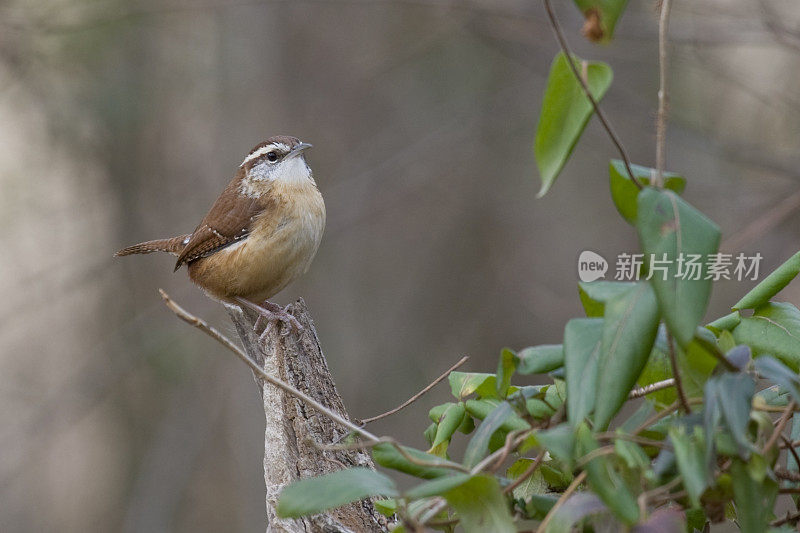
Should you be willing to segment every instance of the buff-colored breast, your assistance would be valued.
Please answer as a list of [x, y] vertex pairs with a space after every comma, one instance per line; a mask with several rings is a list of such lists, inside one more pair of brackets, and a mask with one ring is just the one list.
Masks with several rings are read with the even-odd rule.
[[229, 301], [238, 296], [258, 303], [276, 294], [301, 275], [307, 271], [320, 243], [325, 224], [325, 206], [321, 195], [313, 182], [301, 184], [273, 184], [270, 205], [254, 222], [248, 237], [206, 257], [191, 262], [188, 268], [190, 278], [211, 296], [220, 300]]

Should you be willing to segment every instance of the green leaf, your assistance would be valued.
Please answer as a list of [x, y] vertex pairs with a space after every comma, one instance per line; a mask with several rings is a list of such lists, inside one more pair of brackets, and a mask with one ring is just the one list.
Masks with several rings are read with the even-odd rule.
[[496, 379], [496, 389], [497, 395], [501, 398], [505, 398], [508, 393], [510, 385], [510, 381], [517, 367], [519, 360], [516, 354], [508, 348], [504, 348], [501, 353], [498, 364]]
[[796, 402], [800, 403], [800, 376], [789, 368], [784, 364], [771, 356], [764, 356], [755, 360], [754, 365], [757, 372], [774, 383], [781, 386], [782, 390], [790, 394]]
[[[549, 74], [536, 134], [534, 150], [542, 182], [538, 197], [543, 197], [551, 187], [570, 155], [593, 112], [591, 103], [583, 92], [581, 85], [574, 76], [565, 54], [559, 53], [554, 60]], [[607, 64], [599, 62], [587, 62], [573, 56], [573, 61], [579, 73], [583, 73], [592, 94], [597, 101], [601, 100], [611, 83], [613, 76], [611, 69]]]
[[564, 354], [562, 345], [541, 345], [539, 346], [525, 348], [516, 354], [519, 359], [519, 363], [517, 369], [517, 373], [522, 375], [541, 374], [550, 372], [564, 365]]
[[451, 468], [447, 468], [435, 466], [437, 464], [456, 466], [456, 464], [441, 458], [413, 448], [402, 446], [403, 450], [417, 462], [422, 462], [432, 464], [429, 466], [423, 466], [410, 461], [403, 456], [392, 444], [386, 443], [382, 443], [375, 446], [372, 451], [373, 457], [376, 463], [386, 468], [402, 472], [419, 478], [430, 479], [450, 475], [455, 471]]
[[441, 417], [438, 424], [436, 434], [431, 448], [435, 448], [445, 443], [449, 442], [452, 436], [461, 424], [466, 413], [464, 405], [461, 403], [450, 405], [444, 412]]
[[[648, 188], [639, 193], [637, 228], [641, 245], [646, 259], [667, 262], [651, 269], [650, 273], [660, 310], [670, 331], [681, 346], [687, 345], [695, 335], [695, 330], [705, 314], [712, 285], [711, 279], [705, 279], [708, 273], [707, 258], [717, 251], [720, 238], [719, 227], [672, 191]], [[695, 279], [695, 272], [689, 266], [689, 260], [699, 256], [697, 274], [700, 279]]]
[[[639, 520], [639, 508], [636, 499], [606, 456], [598, 456], [588, 462], [584, 468], [587, 473], [587, 478], [589, 486], [622, 522], [629, 525], [633, 524]], [[577, 436], [579, 447], [579, 454], [584, 456], [600, 447], [586, 424], [582, 424], [577, 430]]]
[[709, 479], [704, 457], [705, 441], [701, 427], [695, 427], [692, 434], [687, 433], [687, 427], [683, 425], [670, 427], [669, 432], [670, 439], [673, 445], [676, 461], [681, 474], [684, 487], [694, 507], [698, 507], [700, 503], [700, 498], [708, 485]]
[[[594, 42], [608, 42], [613, 36], [614, 30], [618, 20], [624, 11], [627, 4], [628, 0], [574, 0], [575, 4], [581, 11], [587, 19], [587, 24], [592, 24], [591, 28], [584, 27], [584, 35], [590, 40]], [[596, 17], [597, 23], [596, 27], [591, 22]]]
[[534, 494], [526, 501], [525, 508], [525, 512], [528, 518], [538, 520], [542, 520], [550, 511], [558, 500], [558, 496], [551, 494]]
[[633, 442], [628, 441], [623, 438], [617, 438], [614, 442], [615, 453], [624, 461], [629, 469], [645, 471], [650, 467], [651, 461], [641, 446]]
[[780, 360], [796, 372], [800, 369], [800, 311], [794, 306], [788, 303], [768, 303], [758, 308], [752, 317], [742, 318], [740, 324], [732, 331], [736, 343], [750, 345], [756, 357], [763, 354], [771, 354]]
[[758, 480], [753, 478], [752, 473], [746, 463], [735, 459], [730, 468], [737, 520], [740, 530], [744, 533], [760, 533], [764, 531], [770, 520], [778, 488], [777, 484], [768, 477]]
[[575, 436], [573, 428], [567, 424], [562, 424], [551, 429], [540, 431], [536, 434], [537, 438], [542, 446], [555, 458], [567, 465], [571, 468], [574, 462]]
[[452, 406], [457, 404], [453, 402], [446, 402], [446, 403], [435, 406], [429, 410], [429, 414], [428, 415], [431, 421], [437, 424], [439, 423], [445, 411]]
[[393, 498], [387, 499], [377, 499], [373, 501], [376, 510], [383, 515], [387, 517], [391, 517], [396, 514], [398, 508], [398, 504], [397, 500]]
[[565, 327], [564, 344], [567, 393], [569, 400], [567, 404], [568, 419], [573, 426], [577, 426], [590, 414], [594, 407], [598, 375], [598, 363], [602, 346], [604, 323], [603, 319], [595, 318], [571, 319]]
[[462, 400], [471, 394], [476, 393], [483, 397], [496, 398], [496, 377], [494, 374], [482, 373], [468, 373], [455, 371], [450, 373], [448, 378], [453, 396], [459, 400]]
[[741, 322], [741, 314], [737, 311], [734, 312], [719, 318], [705, 326], [716, 335], [720, 335], [724, 331], [731, 331]]
[[496, 533], [516, 533], [516, 529], [506, 500], [502, 493], [497, 480], [493, 477], [481, 474], [472, 477], [464, 483], [444, 493], [444, 497], [450, 505], [458, 514], [461, 525], [466, 533], [483, 533], [489, 531]]
[[464, 473], [456, 473], [451, 475], [445, 476], [423, 483], [412, 488], [405, 492], [404, 496], [410, 500], [426, 498], [441, 495], [450, 490], [461, 485], [471, 479], [471, 475]]
[[766, 303], [776, 295], [794, 279], [800, 272], [800, 252], [798, 252], [774, 271], [749, 292], [732, 307], [733, 310], [746, 309], [754, 309]]
[[587, 317], [602, 317], [605, 312], [605, 303], [611, 299], [621, 294], [626, 292], [636, 284], [633, 282], [625, 282], [597, 280], [592, 282], [578, 282], [579, 295]]
[[[482, 423], [476, 430], [467, 447], [464, 457], [464, 463], [468, 468], [472, 468], [477, 464], [487, 455], [489, 442], [491, 437], [495, 432], [506, 424], [508, 420], [516, 416], [510, 404], [506, 402], [502, 402], [490, 413], [485, 417]], [[526, 422], [525, 427], [529, 427]]]
[[280, 495], [277, 510], [278, 516], [285, 518], [293, 518], [321, 512], [328, 509], [337, 507], [372, 496], [388, 496], [393, 497], [397, 495], [397, 490], [393, 481], [385, 475], [368, 468], [356, 467], [338, 471], [318, 477], [299, 480], [284, 488]]
[[[547, 484], [544, 480], [540, 470], [537, 470], [518, 486], [513, 491], [514, 498], [521, 499], [526, 501], [535, 494], [543, 494], [547, 492]], [[508, 469], [506, 475], [510, 480], [515, 480], [521, 476], [535, 461], [528, 458], [520, 458], [513, 463]]]
[[[611, 160], [609, 168], [611, 196], [617, 209], [622, 217], [632, 225], [636, 224], [638, 210], [637, 205], [637, 200], [639, 189], [630, 178], [623, 162], [619, 160]], [[663, 175], [665, 188], [681, 194], [685, 187], [686, 179], [676, 174], [665, 172]], [[649, 186], [652, 178], [655, 174], [655, 169], [632, 164], [631, 169], [634, 175], [643, 186]]]
[[[465, 405], [466, 409], [469, 414], [480, 420], [484, 420], [502, 403], [498, 400], [485, 400], [466, 400]], [[530, 425], [512, 411], [511, 415], [506, 417], [501, 427], [502, 430], [507, 431], [528, 429]]]
[[611, 420], [627, 399], [629, 393], [645, 366], [654, 343], [659, 323], [658, 307], [653, 290], [649, 283], [641, 282], [627, 292], [615, 297], [606, 304], [605, 319], [600, 357], [595, 405], [595, 424], [598, 429], [607, 427]]
[[573, 527], [586, 517], [608, 511], [606, 506], [596, 495], [586, 492], [578, 492], [568, 498], [565, 503], [554, 512], [545, 530], [545, 533], [561, 533], [573, 531]]
[[[736, 442], [739, 448], [739, 454], [745, 458], [754, 448], [749, 439], [748, 430], [752, 400], [755, 390], [755, 382], [749, 375], [737, 373], [723, 373], [712, 378], [706, 383], [705, 392], [705, 414], [707, 415], [714, 409], [719, 409], [720, 418]], [[705, 430], [707, 435], [713, 435], [714, 427], [710, 418]]]
[[[783, 407], [787, 406], [790, 400], [789, 392], [785, 389], [777, 385], [774, 385], [757, 392], [754, 397], [754, 407], [763, 407], [768, 406], [779, 407]], [[759, 361], [766, 359], [766, 357], [762, 357]]]

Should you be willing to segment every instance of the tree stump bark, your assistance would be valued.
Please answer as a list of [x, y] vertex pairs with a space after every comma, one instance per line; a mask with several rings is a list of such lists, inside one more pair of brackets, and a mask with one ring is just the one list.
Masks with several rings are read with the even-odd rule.
[[[298, 479], [316, 476], [353, 466], [375, 468], [371, 456], [360, 450], [322, 450], [317, 446], [335, 443], [348, 431], [294, 397], [256, 377], [261, 392], [266, 420], [264, 466], [266, 487], [267, 531], [306, 532], [350, 532], [387, 531], [387, 520], [376, 511], [371, 500], [364, 500], [318, 515], [296, 519], [281, 519], [276, 514], [278, 498], [283, 487]], [[232, 306], [227, 307], [246, 352], [268, 373], [314, 398], [328, 408], [349, 419], [342, 400], [332, 379], [310, 315], [304, 301], [300, 299], [286, 308], [304, 327], [302, 334], [281, 335], [282, 326], [269, 326], [265, 333], [265, 321], [260, 321], [257, 330], [255, 313]]]

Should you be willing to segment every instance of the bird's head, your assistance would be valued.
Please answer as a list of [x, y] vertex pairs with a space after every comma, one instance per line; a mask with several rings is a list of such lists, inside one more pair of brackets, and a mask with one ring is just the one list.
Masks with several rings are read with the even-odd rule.
[[294, 137], [286, 136], [275, 136], [255, 146], [244, 159], [240, 166], [245, 172], [243, 187], [260, 189], [275, 182], [300, 185], [314, 182], [311, 170], [305, 159], [304, 151], [313, 145], [305, 143]]

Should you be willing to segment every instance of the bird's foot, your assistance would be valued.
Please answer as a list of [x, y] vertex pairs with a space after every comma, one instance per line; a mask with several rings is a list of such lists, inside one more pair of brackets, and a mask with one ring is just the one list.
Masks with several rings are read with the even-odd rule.
[[262, 342], [264, 337], [268, 332], [271, 325], [283, 324], [287, 327], [281, 334], [287, 335], [294, 331], [298, 335], [302, 333], [304, 329], [300, 322], [284, 308], [274, 303], [265, 300], [261, 305], [256, 304], [246, 299], [237, 297], [237, 302], [257, 312], [258, 317], [254, 326], [257, 331], [262, 319], [268, 322], [261, 336]]

